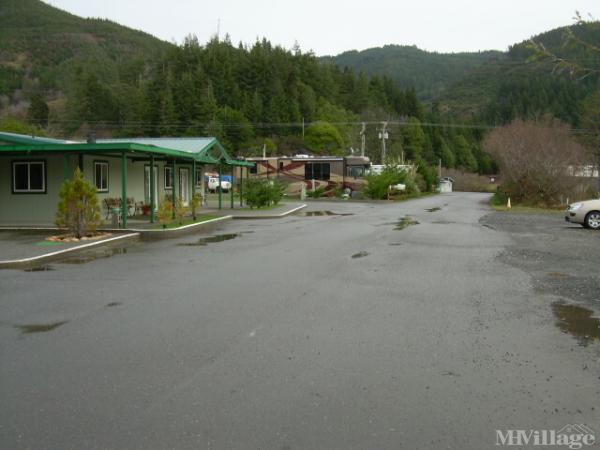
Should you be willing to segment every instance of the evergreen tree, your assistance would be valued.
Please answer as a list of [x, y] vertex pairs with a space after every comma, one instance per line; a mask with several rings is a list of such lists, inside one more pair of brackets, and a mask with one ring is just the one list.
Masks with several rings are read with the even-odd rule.
[[42, 95], [40, 94], [34, 94], [31, 98], [30, 105], [27, 112], [27, 116], [28, 122], [34, 125], [45, 128], [48, 124], [49, 108]]

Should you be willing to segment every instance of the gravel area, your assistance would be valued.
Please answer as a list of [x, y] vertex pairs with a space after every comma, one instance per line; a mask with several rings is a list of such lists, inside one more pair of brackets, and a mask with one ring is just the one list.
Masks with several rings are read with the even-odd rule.
[[526, 271], [532, 278], [535, 289], [540, 293], [557, 296], [564, 300], [580, 303], [598, 313], [600, 312], [600, 232], [585, 229], [581, 226], [566, 223], [561, 212], [553, 213], [535, 213], [495, 212], [483, 217], [480, 221], [483, 226], [508, 233], [513, 241], [499, 256], [500, 260], [510, 265]]

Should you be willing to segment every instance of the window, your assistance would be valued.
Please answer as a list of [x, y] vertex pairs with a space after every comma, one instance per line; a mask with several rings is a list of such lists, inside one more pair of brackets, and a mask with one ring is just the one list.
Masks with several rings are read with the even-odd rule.
[[249, 168], [249, 173], [252, 174], [257, 174], [258, 172], [258, 163], [254, 163], [254, 165]]
[[108, 192], [109, 163], [108, 162], [98, 161], [94, 161], [94, 183], [96, 188], [98, 192]]
[[284, 171], [284, 163], [285, 162], [281, 161], [279, 163], [279, 171]]
[[361, 166], [351, 166], [347, 169], [349, 169], [349, 176], [353, 177], [355, 178], [364, 176], [365, 171], [365, 167]]
[[164, 166], [164, 189], [172, 189], [173, 187], [173, 172], [172, 167], [168, 166]]
[[46, 193], [46, 165], [44, 161], [19, 161], [17, 162], [13, 162], [13, 193]]
[[305, 163], [305, 180], [330, 180], [330, 163]]
[[202, 179], [202, 169], [196, 169], [195, 180], [195, 186], [198, 187], [202, 187], [203, 180]]

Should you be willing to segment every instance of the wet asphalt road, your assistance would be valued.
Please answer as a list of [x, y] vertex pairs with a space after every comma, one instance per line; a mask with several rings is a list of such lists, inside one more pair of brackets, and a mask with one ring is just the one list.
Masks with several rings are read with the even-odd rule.
[[[354, 214], [231, 222], [213, 234], [241, 233], [233, 239], [192, 246], [200, 236], [145, 244], [80, 264], [53, 263], [49, 272], [0, 271], [0, 448], [102, 449], [123, 448], [306, 449], [495, 448], [495, 429], [559, 429], [569, 423], [584, 423], [600, 434], [600, 343], [594, 340], [586, 346], [557, 327], [552, 307], [557, 295], [538, 287], [531, 272], [505, 259], [519, 241], [515, 234], [481, 219], [489, 213], [486, 195], [457, 193], [398, 204], [312, 203], [310, 209]], [[398, 230], [397, 224], [406, 214], [419, 223]]]

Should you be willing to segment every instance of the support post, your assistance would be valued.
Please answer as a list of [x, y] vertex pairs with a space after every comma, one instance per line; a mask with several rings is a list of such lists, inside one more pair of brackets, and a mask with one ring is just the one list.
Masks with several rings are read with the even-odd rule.
[[[197, 171], [196, 160], [193, 160], [192, 165], [192, 191], [191, 204], [195, 205], [196, 185], [197, 176], [196, 171]], [[192, 216], [193, 220], [196, 220], [196, 213], [195, 206], [194, 206], [193, 207], [193, 214]]]
[[223, 172], [222, 174], [222, 164], [220, 161], [219, 166], [219, 175], [218, 194], [218, 209], [221, 210], [222, 208], [222, 187], [221, 185]]
[[207, 203], [205, 188], [205, 167], [202, 163], [200, 166], [201, 174], [201, 190], [202, 202], [205, 206]]
[[122, 227], [127, 228], [128, 211], [127, 194], [127, 185], [128, 181], [126, 152], [122, 152], [121, 163], [121, 182], [122, 184], [121, 201]]
[[243, 175], [244, 167], [242, 166], [240, 166], [240, 170], [239, 187], [240, 207], [243, 207]]
[[232, 164], [231, 169], [231, 178], [230, 197], [230, 209], [234, 209], [234, 175], [235, 175], [234, 171], [234, 167]]
[[153, 223], [155, 222], [155, 211], [156, 205], [155, 190], [156, 188], [155, 183], [156, 181], [154, 176], [155, 170], [155, 165], [154, 156], [152, 153], [150, 160], [150, 206], [150, 222]]
[[64, 156], [64, 179], [65, 181], [69, 179], [70, 179], [71, 175], [70, 164], [70, 156], [66, 154]]
[[176, 217], [175, 210], [177, 202], [178, 177], [177, 176], [176, 163], [175, 158], [172, 162], [172, 175], [173, 173], [172, 180], [172, 201], [173, 207], [172, 218], [175, 219]]

